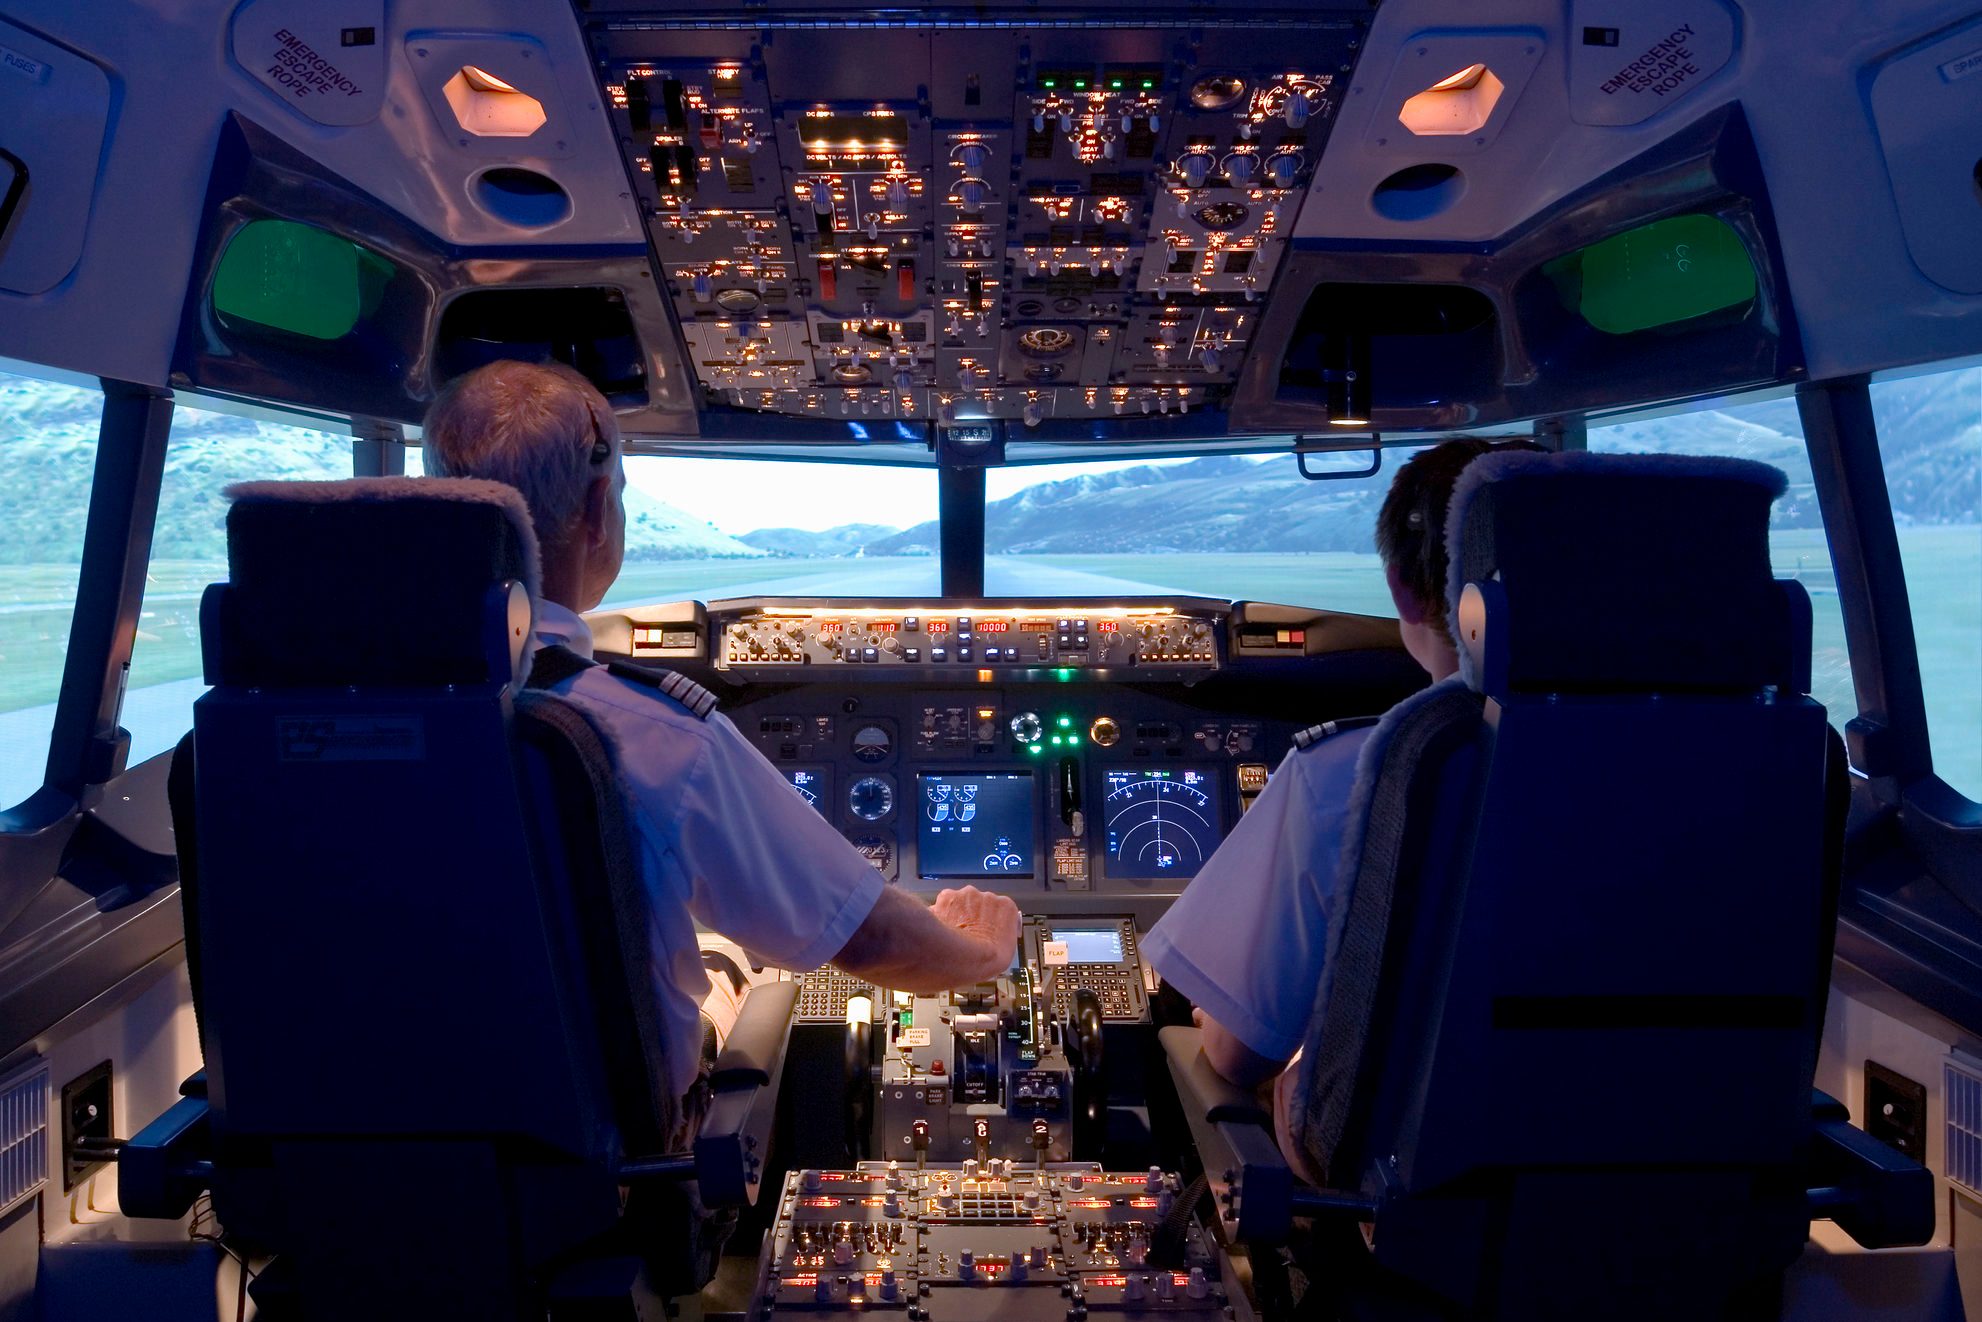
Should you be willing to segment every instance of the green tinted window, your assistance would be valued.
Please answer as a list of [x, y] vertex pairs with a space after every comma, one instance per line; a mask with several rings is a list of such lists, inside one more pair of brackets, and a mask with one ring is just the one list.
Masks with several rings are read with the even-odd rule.
[[1745, 307], [1756, 296], [1755, 272], [1744, 244], [1733, 229], [1713, 215], [1685, 215], [1655, 222], [1620, 234], [1551, 262], [1545, 270], [1568, 305], [1600, 332], [1619, 335], [1686, 322], [1728, 308]]
[[212, 306], [224, 319], [332, 342], [349, 334], [375, 307], [394, 270], [387, 261], [355, 243], [315, 227], [285, 220], [257, 220], [242, 228], [228, 244], [214, 276]]

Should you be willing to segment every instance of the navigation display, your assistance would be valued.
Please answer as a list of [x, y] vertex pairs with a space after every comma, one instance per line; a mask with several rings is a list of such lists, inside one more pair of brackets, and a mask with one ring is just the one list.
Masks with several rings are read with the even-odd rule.
[[918, 774], [918, 874], [926, 879], [1027, 878], [1034, 876], [1034, 778], [1032, 773]]
[[1102, 817], [1105, 834], [1107, 877], [1130, 879], [1192, 878], [1222, 841], [1222, 813], [1218, 781], [1213, 771], [1182, 768], [1126, 768], [1105, 770]]
[[823, 815], [827, 812], [824, 773], [821, 769], [808, 768], [784, 767], [780, 771], [804, 800]]
[[1104, 927], [1069, 927], [1054, 925], [1051, 929], [1052, 939], [1065, 944], [1068, 963], [1075, 964], [1119, 964], [1126, 958], [1120, 925], [1111, 923]]

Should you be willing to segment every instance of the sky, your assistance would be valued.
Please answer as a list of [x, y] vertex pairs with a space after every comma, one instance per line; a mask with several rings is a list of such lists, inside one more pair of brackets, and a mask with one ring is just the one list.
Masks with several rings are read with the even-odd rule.
[[[823, 530], [849, 523], [869, 523], [905, 528], [937, 517], [935, 470], [866, 465], [805, 463], [765, 460], [715, 460], [630, 457], [625, 465], [630, 486], [713, 524], [721, 532], [736, 535], [771, 526]], [[1150, 461], [1120, 461], [996, 469], [987, 472], [987, 501], [1001, 500], [1031, 485], [1077, 475], [1138, 466]]]

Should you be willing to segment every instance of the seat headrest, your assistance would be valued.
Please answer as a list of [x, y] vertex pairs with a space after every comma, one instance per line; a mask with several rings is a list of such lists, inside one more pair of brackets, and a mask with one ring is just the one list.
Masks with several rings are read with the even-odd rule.
[[1763, 463], [1718, 457], [1515, 452], [1485, 456], [1469, 465], [1456, 483], [1447, 523], [1451, 623], [1468, 683], [1490, 693], [1743, 692], [1798, 682], [1793, 597], [1772, 575], [1768, 535], [1771, 503], [1787, 489], [1784, 473]]
[[327, 481], [243, 483], [226, 488], [229, 582], [211, 589], [203, 609], [208, 683], [276, 686], [419, 685], [512, 682], [522, 642], [527, 640], [541, 574], [538, 549], [527, 507], [516, 489], [483, 480], [391, 477]]

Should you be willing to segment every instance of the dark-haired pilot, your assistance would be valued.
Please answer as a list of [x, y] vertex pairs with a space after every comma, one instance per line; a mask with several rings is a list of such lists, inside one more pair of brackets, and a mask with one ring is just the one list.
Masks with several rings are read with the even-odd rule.
[[[1371, 731], [1363, 726], [1322, 738], [1288, 754], [1252, 807], [1142, 944], [1144, 955], [1172, 987], [1195, 1004], [1205, 1057], [1229, 1081], [1247, 1089], [1274, 1080], [1276, 1129], [1291, 1166], [1313, 1180], [1303, 1155], [1288, 1144], [1287, 1112], [1297, 1071], [1287, 1068], [1301, 1048], [1348, 904], [1348, 883], [1339, 873], [1358, 756]], [[1458, 438], [1424, 450], [1400, 469], [1378, 515], [1376, 540], [1408, 653], [1438, 682], [1458, 673], [1458, 654], [1446, 620], [1446, 517], [1454, 486], [1467, 464], [1498, 447], [1478, 438]]]

